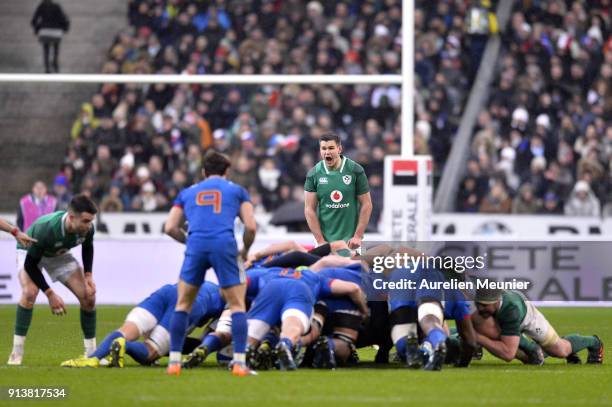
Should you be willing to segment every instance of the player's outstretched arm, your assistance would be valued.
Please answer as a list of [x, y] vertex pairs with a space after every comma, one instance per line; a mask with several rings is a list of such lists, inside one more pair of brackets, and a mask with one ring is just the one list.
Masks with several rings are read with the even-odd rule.
[[512, 336], [502, 335], [499, 340], [492, 339], [480, 334], [477, 334], [477, 340], [483, 347], [496, 356], [504, 361], [509, 362], [515, 358], [518, 348], [520, 337], [518, 336]]
[[21, 231], [15, 226], [14, 226], [4, 219], [0, 218], [0, 230], [12, 234], [18, 242], [25, 247], [29, 247], [29, 246], [38, 241], [25, 233]]
[[290, 251], [294, 251], [307, 252], [307, 250], [300, 244], [292, 240], [287, 242], [276, 243], [272, 244], [261, 250], [249, 256], [255, 261], [265, 257], [271, 255], [278, 253], [282, 253]]
[[253, 206], [251, 202], [246, 201], [241, 203], [240, 210], [240, 218], [243, 223], [245, 228], [243, 235], [243, 247], [241, 253], [242, 258], [245, 259], [248, 257], [248, 252], [255, 239], [257, 224], [255, 219]]
[[320, 225], [317, 214], [317, 209], [318, 203], [317, 196], [316, 192], [305, 191], [305, 217], [310, 230], [314, 237], [318, 245], [325, 243], [325, 239], [322, 233]]
[[359, 213], [358, 224], [353, 237], [348, 241], [349, 249], [355, 249], [361, 246], [361, 241], [364, 235], [371, 216], [373, 206], [372, 204], [370, 192], [366, 192], [366, 193], [359, 195], [358, 198], [360, 209]]
[[170, 211], [167, 220], [164, 225], [164, 233], [172, 238], [177, 241], [184, 244], [187, 238], [185, 233], [180, 227], [183, 221], [184, 211], [180, 206], [173, 206]]
[[367, 317], [369, 312], [364, 294], [360, 287], [356, 284], [352, 282], [335, 279], [330, 283], [330, 289], [332, 294], [338, 296], [348, 296], [357, 306], [359, 310], [363, 317]]

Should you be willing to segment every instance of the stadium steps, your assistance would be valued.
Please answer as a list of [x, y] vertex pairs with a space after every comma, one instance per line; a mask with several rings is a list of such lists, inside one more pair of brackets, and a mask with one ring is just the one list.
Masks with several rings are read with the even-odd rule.
[[[40, 178], [50, 184], [63, 159], [70, 128], [83, 102], [89, 100], [98, 85], [68, 84], [0, 84], [0, 211], [15, 211], [19, 196], [29, 191], [33, 181]], [[62, 0], [60, 3], [71, 21], [71, 29], [61, 42], [60, 57], [60, 68], [63, 73], [98, 73], [116, 34], [126, 26], [127, 4], [124, 0]], [[30, 20], [39, 0], [1, 0], [0, 5], [0, 38], [4, 39], [0, 51], [0, 73], [44, 73], [42, 49], [30, 27]]]

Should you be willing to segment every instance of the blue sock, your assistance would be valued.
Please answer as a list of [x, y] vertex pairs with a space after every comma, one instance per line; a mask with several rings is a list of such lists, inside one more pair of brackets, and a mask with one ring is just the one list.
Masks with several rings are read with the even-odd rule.
[[396, 349], [398, 354], [402, 359], [406, 358], [407, 338], [405, 337], [401, 337], [395, 344]]
[[446, 340], [446, 336], [445, 332], [438, 328], [434, 328], [434, 329], [430, 331], [425, 340], [431, 343], [432, 347], [435, 349], [439, 343]]
[[267, 341], [269, 342], [271, 347], [275, 347], [278, 343], [279, 342], [279, 338], [277, 334], [271, 331], [270, 330], [262, 340], [262, 342]]
[[221, 342], [218, 336], [210, 334], [203, 339], [202, 345], [207, 347], [209, 352], [210, 353], [215, 352], [221, 349]]
[[281, 337], [280, 342], [285, 343], [290, 350], [293, 351], [294, 346], [290, 339], [288, 338], [282, 338]]
[[170, 324], [170, 335], [171, 337], [170, 352], [182, 352], [184, 340], [186, 333], [188, 321], [188, 313], [184, 311], [175, 311], [171, 319]]
[[335, 352], [335, 350], [336, 346], [332, 336], [329, 336], [327, 337], [328, 341], [328, 345], [331, 350]]
[[232, 336], [234, 349], [234, 353], [245, 353], [246, 349], [247, 337], [248, 332], [247, 321], [245, 312], [235, 312], [231, 314], [232, 320]]
[[146, 346], [143, 342], [135, 342], [129, 341], [131, 342], [126, 342], [126, 353], [132, 357], [136, 361], [141, 364], [147, 364], [148, 360], [148, 350]]
[[110, 348], [112, 343], [115, 339], [123, 337], [122, 333], [118, 331], [114, 331], [107, 335], [97, 348], [96, 351], [87, 356], [90, 357], [95, 357], [99, 359], [102, 359], [107, 356], [110, 352]]

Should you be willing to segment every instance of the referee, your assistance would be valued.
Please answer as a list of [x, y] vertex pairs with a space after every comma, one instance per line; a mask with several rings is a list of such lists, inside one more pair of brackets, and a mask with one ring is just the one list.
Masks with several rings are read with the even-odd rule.
[[318, 245], [339, 240], [345, 241], [352, 250], [361, 246], [361, 242], [370, 218], [372, 210], [372, 205], [368, 181], [362, 166], [342, 155], [342, 147], [339, 137], [331, 132], [320, 136], [319, 143], [321, 160], [308, 172], [304, 186], [305, 192], [305, 216], [309, 227]]

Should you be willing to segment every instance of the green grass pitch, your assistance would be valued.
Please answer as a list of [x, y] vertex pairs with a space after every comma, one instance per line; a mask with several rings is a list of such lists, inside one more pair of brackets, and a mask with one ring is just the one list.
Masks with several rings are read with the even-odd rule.
[[[112, 406], [144, 404], [151, 406], [186, 405], [295, 406], [300, 405], [320, 407], [325, 406], [397, 405], [508, 406], [532, 405], [543, 406], [612, 405], [612, 362], [609, 358], [601, 365], [566, 365], [564, 361], [548, 359], [544, 367], [524, 366], [516, 362], [506, 364], [487, 355], [467, 369], [447, 367], [441, 372], [409, 371], [396, 364], [382, 369], [370, 363], [374, 354], [371, 349], [361, 350], [362, 367], [324, 371], [305, 369], [294, 372], [261, 372], [258, 377], [235, 378], [212, 362], [197, 370], [183, 371], [181, 377], [167, 377], [162, 367], [139, 367], [131, 360], [125, 369], [63, 369], [58, 364], [83, 352], [77, 307], [71, 306], [66, 317], [53, 317], [45, 305], [35, 308], [33, 321], [26, 344], [26, 353], [23, 367], [11, 367], [4, 365], [11, 348], [15, 306], [0, 306], [0, 358], [0, 388], [20, 386], [66, 386], [70, 395], [64, 401], [23, 401], [9, 402], [0, 395], [0, 405], [73, 405]], [[608, 346], [612, 346], [612, 308], [555, 309], [542, 310], [561, 335], [577, 332], [587, 334], [597, 333]], [[98, 311], [98, 342], [106, 334], [120, 325], [130, 307], [99, 306]]]

